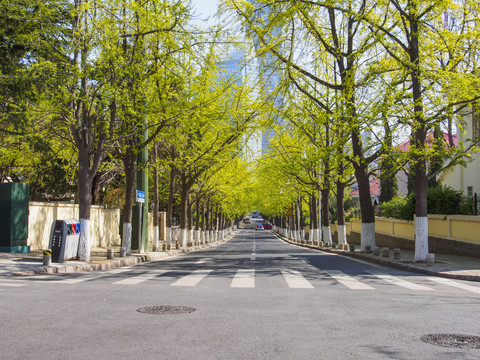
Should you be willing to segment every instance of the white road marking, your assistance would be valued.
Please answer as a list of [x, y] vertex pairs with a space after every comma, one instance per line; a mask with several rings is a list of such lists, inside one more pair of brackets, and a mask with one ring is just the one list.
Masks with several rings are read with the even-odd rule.
[[172, 284], [170, 285], [173, 286], [194, 286], [196, 285], [211, 272], [214, 270], [197, 270], [186, 276], [181, 278]]
[[232, 281], [230, 287], [239, 288], [254, 288], [255, 286], [255, 270], [253, 269], [247, 269], [245, 270], [241, 269], [236, 272], [235, 276]]
[[480, 288], [471, 285], [465, 284], [449, 279], [437, 277], [427, 277], [428, 280], [443, 284], [445, 285], [454, 287], [468, 291], [478, 294], [480, 294]]
[[155, 271], [150, 271], [147, 273], [120, 280], [113, 283], [113, 284], [120, 285], [135, 285], [150, 279], [154, 278], [159, 275], [161, 275], [169, 271], [167, 270], [153, 270]]
[[309, 281], [304, 278], [302, 274], [298, 271], [294, 270], [281, 270], [284, 277], [290, 289], [291, 288], [313, 289], [313, 287]]
[[202, 264], [212, 259], [210, 258], [204, 258], [206, 259], [202, 259], [194, 263], [197, 264]]
[[413, 283], [399, 278], [391, 275], [381, 274], [376, 273], [372, 272], [367, 272], [374, 276], [378, 278], [391, 283], [398, 286], [417, 291], [434, 291], [434, 289], [429, 287]]
[[18, 283], [8, 282], [8, 281], [6, 282], [0, 281], [0, 286], [13, 287], [20, 287], [28, 285], [24, 283]]
[[110, 275], [114, 275], [119, 274], [133, 270], [129, 267], [127, 268], [119, 268], [111, 270], [106, 272], [98, 273], [93, 273], [86, 275], [82, 275], [78, 277], [69, 279], [62, 279], [56, 280], [55, 278], [51, 277], [50, 276], [51, 281], [45, 281], [47, 282], [64, 283], [71, 284], [75, 284], [83, 282], [94, 279], [97, 279], [110, 276]]
[[361, 282], [350, 276], [338, 270], [327, 270], [329, 271], [325, 271], [325, 272], [339, 282], [351, 289], [356, 290], [374, 290], [374, 288]]

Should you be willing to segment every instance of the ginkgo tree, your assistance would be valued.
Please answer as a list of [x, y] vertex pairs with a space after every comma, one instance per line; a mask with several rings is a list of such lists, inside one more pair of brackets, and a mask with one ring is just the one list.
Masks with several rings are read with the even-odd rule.
[[[478, 53], [480, 49], [478, 19], [480, 7], [477, 1], [439, 1], [432, 3], [415, 0], [402, 1], [394, 0], [377, 1], [376, 9], [365, 16], [364, 19], [388, 56], [377, 63], [377, 72], [385, 74], [384, 79], [388, 84], [389, 91], [395, 93], [398, 100], [389, 109], [388, 115], [410, 129], [411, 135], [410, 147], [405, 155], [412, 172], [415, 189], [415, 261], [425, 261], [428, 251], [428, 229], [427, 188], [429, 180], [442, 170], [463, 161], [469, 150], [462, 144], [453, 145], [453, 129], [456, 123], [461, 126], [466, 109], [473, 109], [480, 98], [480, 84], [478, 76]], [[439, 158], [446, 163], [429, 171], [428, 163], [438, 163]], [[447, 131], [447, 138], [441, 135], [442, 131]], [[430, 132], [437, 134], [429, 140]]]

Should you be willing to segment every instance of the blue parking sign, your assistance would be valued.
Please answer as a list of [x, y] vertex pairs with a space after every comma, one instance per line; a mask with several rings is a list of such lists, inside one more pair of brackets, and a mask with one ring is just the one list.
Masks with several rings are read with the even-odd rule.
[[140, 190], [137, 190], [136, 193], [136, 201], [140, 203], [144, 203], [145, 201], [145, 192]]

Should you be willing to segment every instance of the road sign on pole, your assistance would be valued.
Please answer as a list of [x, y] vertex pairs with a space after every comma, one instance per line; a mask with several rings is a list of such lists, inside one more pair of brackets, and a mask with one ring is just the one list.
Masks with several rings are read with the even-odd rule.
[[136, 193], [136, 201], [139, 203], [144, 203], [145, 201], [145, 192], [140, 190], [137, 190]]

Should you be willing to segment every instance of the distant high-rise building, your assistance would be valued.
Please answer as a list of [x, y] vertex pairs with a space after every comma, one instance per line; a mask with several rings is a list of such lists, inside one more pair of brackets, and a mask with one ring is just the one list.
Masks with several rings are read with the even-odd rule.
[[[238, 82], [245, 81], [252, 85], [260, 79], [264, 86], [267, 94], [272, 95], [275, 106], [280, 109], [283, 105], [283, 100], [280, 96], [274, 95], [277, 87], [280, 82], [281, 74], [277, 67], [274, 66], [275, 59], [270, 53], [260, 54], [260, 49], [259, 42], [254, 36], [253, 41], [255, 52], [254, 56], [247, 56], [244, 50], [235, 50], [230, 53], [230, 59], [219, 64], [225, 71], [226, 77], [237, 77]], [[274, 135], [273, 129], [269, 128], [250, 135], [245, 141], [245, 145], [244, 156], [249, 159], [254, 160], [264, 156], [268, 151], [271, 139]], [[270, 8], [265, 8], [257, 14], [259, 19], [266, 19], [266, 15]], [[280, 33], [280, 28], [274, 30], [272, 36], [277, 37]], [[277, 116], [275, 120], [277, 124], [282, 122], [281, 118]], [[255, 0], [249, 1], [254, 4]]]

